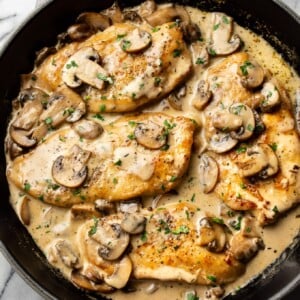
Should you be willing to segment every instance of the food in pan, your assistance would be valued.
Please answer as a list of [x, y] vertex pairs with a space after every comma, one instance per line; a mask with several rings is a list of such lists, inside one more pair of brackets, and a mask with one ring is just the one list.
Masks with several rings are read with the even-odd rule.
[[[136, 7], [121, 10], [117, 4], [101, 12], [85, 12], [79, 15], [75, 24], [59, 35], [57, 45], [39, 51], [32, 73], [23, 75], [20, 93], [14, 101], [6, 139], [7, 173], [11, 194], [11, 203], [23, 223], [50, 263], [77, 287], [89, 292], [107, 294], [114, 299], [163, 299], [164, 295], [176, 299], [221, 298], [244, 285], [274, 261], [292, 241], [299, 229], [300, 171], [299, 104], [300, 77], [261, 37], [235, 23], [231, 17], [220, 12], [207, 13], [193, 8], [170, 4], [158, 5], [149, 0]], [[287, 212], [286, 219], [280, 217]]]

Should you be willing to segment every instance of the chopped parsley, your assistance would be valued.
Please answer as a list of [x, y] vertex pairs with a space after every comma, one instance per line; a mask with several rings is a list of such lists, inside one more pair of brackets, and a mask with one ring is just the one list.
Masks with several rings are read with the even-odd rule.
[[36, 198], [39, 200], [43, 202], [44, 200], [44, 195], [40, 195]]
[[99, 219], [94, 217], [94, 219], [93, 217], [94, 222], [93, 226], [91, 226], [89, 231], [88, 234], [90, 236], [94, 235], [97, 231], [97, 227], [98, 225]]
[[232, 228], [236, 230], [240, 230], [241, 228], [241, 226], [242, 216], [238, 216], [238, 217], [237, 221], [230, 222], [232, 223], [230, 224]]
[[216, 53], [214, 49], [212, 48], [208, 48], [208, 53], [212, 56], [216, 56]]
[[105, 104], [101, 104], [99, 107], [100, 112], [105, 112], [106, 110], [106, 105]]
[[131, 96], [132, 100], [135, 100], [136, 98], [136, 93], [132, 93]]
[[154, 27], [153, 29], [152, 27], [152, 32], [158, 32], [160, 29], [160, 27]]
[[103, 121], [106, 119], [100, 114], [98, 113], [94, 115], [93, 118], [99, 119], [99, 120]]
[[240, 147], [236, 149], [236, 151], [238, 154], [245, 153], [247, 150], [247, 146], [243, 144], [244, 145], [240, 145]]
[[78, 67], [77, 63], [73, 60], [68, 64], [67, 63], [66, 68], [69, 69], [73, 67]]
[[74, 114], [75, 109], [71, 107], [66, 109], [63, 111], [63, 116], [67, 115], [70, 116], [73, 112]]
[[45, 124], [50, 125], [52, 124], [53, 120], [51, 117], [48, 117], [44, 120]]
[[243, 109], [246, 110], [246, 106], [242, 104], [238, 105], [231, 107], [231, 112], [236, 115], [239, 115]]
[[276, 151], [278, 147], [277, 143], [273, 143], [269, 145], [274, 152], [276, 152]]
[[224, 224], [224, 220], [220, 218], [214, 217], [213, 216], [211, 220], [215, 223], [223, 225]]
[[176, 235], [183, 234], [188, 234], [189, 232], [189, 228], [185, 225], [181, 225], [180, 227], [172, 231], [172, 234]]
[[129, 40], [125, 40], [125, 38], [122, 43], [122, 46], [121, 47], [123, 51], [127, 51], [131, 46], [131, 42]]
[[31, 187], [31, 185], [27, 182], [25, 183], [24, 184], [24, 190], [25, 192], [29, 192]]
[[142, 240], [140, 241], [146, 242], [147, 240], [147, 232], [145, 231], [143, 231], [140, 238]]
[[180, 56], [182, 52], [182, 50], [180, 49], [174, 49], [173, 52], [173, 57], [175, 58]]
[[253, 128], [255, 127], [250, 124], [248, 124], [247, 129], [249, 131], [253, 132], [255, 128]]
[[219, 28], [220, 24], [221, 23], [218, 23], [213, 26], [213, 30], [215, 31]]
[[118, 183], [118, 179], [117, 178], [113, 178], [113, 184], [117, 184]]
[[164, 145], [160, 148], [162, 151], [167, 151], [170, 147], [170, 145], [168, 144], [166, 144]]
[[190, 200], [191, 202], [195, 202], [195, 193], [194, 193], [191, 198]]
[[155, 86], [159, 86], [161, 82], [161, 78], [159, 77], [155, 77], [154, 80], [154, 84]]
[[275, 205], [272, 209], [272, 211], [276, 214], [280, 213], [279, 212], [278, 207]]
[[215, 283], [217, 280], [216, 276], [212, 275], [207, 275], [207, 279], [208, 279], [213, 282]]
[[244, 182], [240, 183], [240, 186], [242, 189], [246, 189], [248, 187], [243, 183]]
[[121, 166], [122, 164], [122, 162], [119, 158], [115, 163], [114, 161], [114, 165]]
[[198, 57], [196, 61], [196, 64], [198, 65], [202, 65], [206, 62], [205, 61], [203, 58], [199, 57]]
[[130, 133], [127, 137], [131, 140], [134, 140], [135, 138], [135, 136], [133, 132], [131, 135]]
[[177, 178], [176, 176], [171, 176], [171, 179], [168, 181], [173, 182], [174, 182], [178, 179]]
[[188, 293], [187, 296], [187, 300], [199, 300], [199, 296], [198, 298], [194, 293]]
[[131, 121], [128, 122], [128, 124], [132, 127], [136, 126], [137, 123], [136, 122], [131, 120]]
[[229, 18], [225, 16], [223, 16], [222, 19], [223, 23], [228, 24], [230, 23]]
[[113, 84], [113, 78], [111, 76], [107, 76], [101, 73], [98, 73], [97, 76], [97, 78], [101, 80], [110, 83], [108, 84]]
[[126, 35], [127, 34], [118, 34], [116, 40], [119, 41], [123, 39]]
[[243, 76], [247, 76], [249, 74], [248, 72], [248, 68], [252, 68], [254, 67], [252, 63], [248, 61], [245, 61], [243, 65], [240, 66], [240, 70], [241, 70]]

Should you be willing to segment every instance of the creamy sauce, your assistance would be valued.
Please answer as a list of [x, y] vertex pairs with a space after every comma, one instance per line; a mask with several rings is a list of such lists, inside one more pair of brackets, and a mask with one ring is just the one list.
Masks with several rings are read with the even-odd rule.
[[[70, 210], [49, 205], [32, 198], [29, 203], [31, 222], [27, 228], [36, 243], [49, 259], [52, 264], [60, 269], [65, 277], [70, 278], [70, 269], [60, 262], [55, 260], [51, 261], [48, 250], [53, 240], [59, 238], [67, 239], [72, 243], [76, 243], [76, 234], [82, 221], [70, 221]], [[271, 225], [261, 230], [262, 236], [266, 246], [264, 250], [259, 251], [258, 255], [248, 264], [245, 274], [233, 283], [226, 286], [226, 294], [236, 290], [245, 285], [252, 278], [259, 274], [277, 258], [288, 246], [299, 232], [300, 224], [300, 207], [294, 209], [285, 217], [278, 221], [277, 225]], [[235, 24], [235, 31], [245, 43], [245, 51], [252, 55], [265, 68], [270, 70], [284, 85], [288, 92], [291, 99], [295, 99], [296, 90], [300, 85], [300, 81], [297, 75], [275, 50], [264, 40], [250, 31]], [[158, 205], [181, 201], [191, 201], [205, 211], [219, 215], [221, 201], [212, 194], [202, 194], [199, 187], [198, 172], [199, 158], [195, 152], [192, 157], [188, 173], [184, 178], [178, 189], [178, 195], [169, 195], [163, 196]], [[195, 290], [200, 298], [204, 297], [205, 287], [180, 283], [167, 283], [150, 280], [143, 280], [139, 282], [134, 280], [133, 284], [138, 290], [128, 294], [118, 291], [108, 296], [114, 299], [123, 300], [136, 298], [141, 300], [150, 299], [165, 299], [167, 294], [168, 299], [183, 299], [188, 291]], [[187, 82], [187, 92], [183, 102], [183, 112], [179, 112], [169, 107], [164, 100], [147, 108], [147, 111], [159, 111], [163, 109], [166, 113], [173, 115], [184, 115], [197, 120], [201, 125], [201, 117], [199, 112], [190, 105], [195, 92], [195, 84], [204, 71], [199, 67], [196, 77], [195, 75]], [[152, 158], [146, 153], [139, 157], [139, 161], [134, 161], [133, 154], [124, 161], [124, 167], [134, 174], [139, 174], [144, 181], [152, 176]], [[202, 33], [207, 32], [209, 14], [189, 7], [187, 11], [191, 14], [192, 21], [198, 24]], [[23, 197], [23, 193], [11, 184], [11, 203], [18, 214]], [[137, 78], [126, 88], [126, 92], [131, 94], [135, 87], [147, 78], [153, 70], [149, 67], [143, 79]], [[114, 161], [118, 160], [131, 149], [119, 148], [114, 151]], [[103, 124], [107, 124], [116, 117], [106, 114]], [[150, 197], [143, 200], [145, 206], [150, 206], [154, 198]], [[145, 292], [154, 283], [157, 289], [153, 294]], [[146, 91], [153, 89], [152, 85], [147, 85]], [[49, 161], [53, 161], [55, 157], [49, 155]], [[107, 153], [107, 149], [100, 149], [103, 153]], [[141, 168], [146, 170], [141, 173]]]

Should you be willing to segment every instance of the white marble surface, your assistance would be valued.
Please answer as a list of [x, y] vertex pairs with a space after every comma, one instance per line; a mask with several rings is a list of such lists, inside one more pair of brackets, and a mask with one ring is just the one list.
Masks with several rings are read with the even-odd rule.
[[[20, 23], [34, 10], [37, 1], [42, 2], [46, 0], [0, 0], [0, 50], [9, 36]], [[10, 266], [1, 253], [0, 254], [0, 300], [15, 300], [19, 299], [26, 300], [40, 300], [44, 299], [36, 293], [32, 288], [28, 286]], [[286, 4], [300, 15], [300, 0], [281, 0]]]

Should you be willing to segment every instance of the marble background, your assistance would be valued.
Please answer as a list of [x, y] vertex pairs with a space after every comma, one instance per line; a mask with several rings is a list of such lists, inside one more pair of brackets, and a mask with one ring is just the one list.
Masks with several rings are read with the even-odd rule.
[[[0, 50], [5, 43], [10, 34], [18, 27], [35, 8], [37, 4], [44, 2], [45, 0], [0, 0]], [[30, 287], [27, 284], [11, 267], [0, 252], [0, 300], [15, 300], [19, 299], [26, 300], [41, 300], [44, 299], [40, 296]], [[281, 0], [287, 5], [300, 15], [300, 0]], [[298, 298], [300, 300], [300, 294]]]

